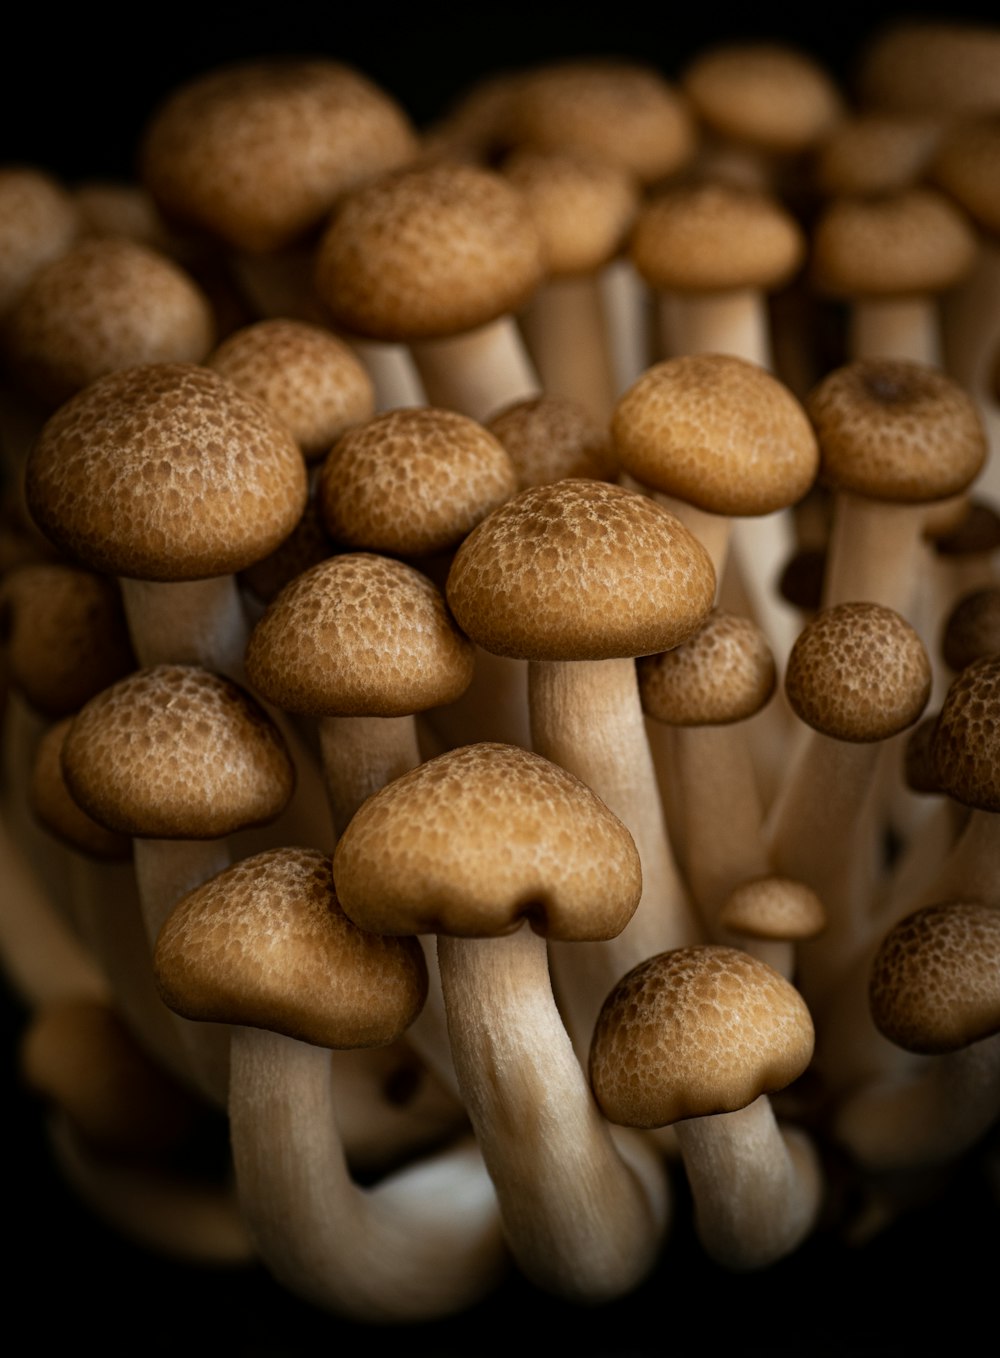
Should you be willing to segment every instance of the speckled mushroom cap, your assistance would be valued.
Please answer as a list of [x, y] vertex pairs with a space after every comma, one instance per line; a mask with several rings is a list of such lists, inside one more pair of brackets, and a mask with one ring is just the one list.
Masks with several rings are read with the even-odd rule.
[[929, 116], [871, 112], [861, 112], [845, 118], [835, 125], [817, 149], [813, 169], [814, 180], [821, 193], [828, 197], [893, 193], [913, 186], [921, 180], [939, 142], [941, 130], [939, 122]]
[[373, 380], [348, 345], [323, 328], [296, 320], [270, 319], [247, 325], [228, 337], [206, 360], [207, 365], [240, 389], [262, 401], [287, 425], [304, 455], [308, 460], [320, 459], [349, 428], [371, 418], [376, 410]]
[[331, 219], [318, 248], [316, 277], [319, 296], [338, 324], [351, 333], [375, 339], [400, 342], [446, 337], [473, 330], [522, 307], [542, 278], [541, 241], [521, 194], [500, 174], [473, 166], [447, 162], [384, 176], [346, 196]]
[[811, 265], [814, 281], [823, 292], [840, 297], [898, 297], [943, 292], [957, 285], [969, 273], [976, 256], [976, 239], [966, 217], [949, 200], [935, 190], [918, 187], [874, 197], [838, 199], [829, 205], [819, 217], [813, 236]]
[[874, 958], [870, 974], [869, 993], [872, 1014], [879, 1031], [898, 1046], [913, 1052], [937, 1055], [959, 1050], [1000, 1031], [1000, 912], [989, 905], [957, 901], [930, 905], [906, 917], [887, 934]]
[[775, 290], [789, 281], [804, 261], [806, 250], [804, 234], [795, 219], [772, 196], [727, 184], [709, 183], [676, 186], [649, 199], [640, 212], [631, 238], [630, 257], [641, 275], [653, 289], [687, 292], [714, 292], [739, 289]]
[[118, 584], [105, 576], [57, 562], [27, 563], [8, 572], [0, 585], [0, 605], [6, 637], [6, 654], [10, 681], [35, 710], [53, 718], [75, 713], [86, 701], [136, 667]]
[[907, 736], [904, 749], [903, 774], [906, 786], [912, 792], [923, 795], [937, 795], [943, 792], [939, 779], [933, 755], [933, 742], [938, 714], [935, 712], [925, 717], [910, 730]]
[[745, 720], [762, 709], [774, 693], [777, 681], [774, 658], [764, 631], [749, 619], [716, 607], [689, 640], [670, 651], [637, 660], [637, 672], [642, 708], [649, 717], [673, 725], [691, 726], [724, 724]]
[[523, 195], [541, 237], [545, 270], [551, 277], [594, 273], [619, 253], [633, 224], [639, 205], [639, 188], [635, 177], [621, 165], [578, 152], [524, 148], [507, 157], [502, 167], [503, 173]]
[[813, 58], [793, 47], [772, 43], [745, 43], [711, 47], [693, 59], [683, 74], [681, 84], [701, 120], [714, 132], [773, 154], [795, 154], [813, 146], [836, 122], [842, 113], [842, 100], [834, 82]]
[[512, 496], [518, 488], [514, 463], [500, 442], [478, 422], [456, 412], [425, 406], [390, 411], [346, 433], [333, 448], [323, 464], [315, 494], [327, 529], [334, 540], [351, 547], [410, 557], [453, 549], [481, 519]]
[[156, 839], [212, 839], [277, 818], [291, 797], [296, 776], [283, 737], [258, 702], [234, 682], [194, 666], [162, 665], [137, 671], [89, 701], [76, 716], [62, 750], [63, 771], [71, 794], [88, 814], [117, 833]]
[[819, 449], [806, 412], [789, 389], [759, 365], [725, 354], [683, 355], [651, 366], [620, 398], [612, 416], [612, 438], [621, 466], [640, 483], [708, 511], [724, 515], [761, 515], [792, 505], [809, 491], [819, 469]]
[[147, 363], [201, 363], [215, 341], [215, 321], [208, 299], [192, 278], [179, 266], [158, 251], [120, 237], [84, 240], [36, 272], [7, 319], [4, 345], [9, 364], [31, 391], [55, 407], [88, 384], [110, 372]]
[[38, 268], [61, 255], [72, 245], [79, 228], [78, 214], [71, 195], [48, 173], [31, 166], [1, 166], [0, 171], [0, 316], [8, 311]]
[[785, 674], [785, 692], [796, 715], [819, 733], [836, 740], [859, 743], [886, 740], [918, 721], [930, 697], [931, 671], [928, 655], [916, 631], [895, 610], [870, 602], [850, 602], [823, 609], [803, 629], [790, 651]]
[[598, 1103], [610, 1122], [650, 1129], [694, 1117], [737, 1111], [761, 1095], [781, 1090], [803, 1073], [811, 1059], [815, 1036], [809, 1012], [797, 990], [771, 967], [742, 951], [708, 944], [661, 953], [636, 966], [619, 981], [605, 1001], [596, 1024], [590, 1055], [590, 1079]]
[[690, 637], [714, 604], [715, 575], [708, 553], [677, 518], [647, 497], [604, 482], [572, 479], [524, 490], [485, 519], [461, 544], [447, 580], [447, 599], [462, 629], [486, 650], [498, 655], [548, 661], [623, 658], [665, 651]]
[[719, 922], [724, 929], [755, 939], [779, 941], [799, 941], [815, 937], [826, 928], [827, 918], [822, 902], [815, 892], [803, 882], [778, 876], [763, 876], [741, 883], [731, 892], [720, 909]]
[[519, 401], [500, 410], [489, 419], [487, 427], [505, 447], [515, 465], [519, 490], [568, 478], [615, 480], [619, 470], [611, 444], [610, 433], [583, 403], [552, 393]]
[[959, 124], [944, 137], [929, 171], [936, 183], [956, 200], [980, 227], [995, 236], [1000, 233], [1000, 106], [993, 116]]
[[132, 368], [98, 379], [61, 407], [46, 423], [27, 463], [26, 492], [29, 509], [42, 531], [63, 550], [96, 570], [152, 581], [189, 580], [237, 572], [274, 549], [295, 526], [307, 501], [307, 474], [303, 458], [289, 431], [266, 407], [207, 369], [181, 364], [155, 364]]
[[386, 938], [358, 929], [340, 909], [328, 855], [310, 848], [278, 848], [240, 861], [183, 897], [161, 930], [153, 960], [158, 986], [167, 1005], [188, 1019], [231, 1023], [271, 1030], [316, 1045], [339, 1049], [385, 1046], [400, 1036], [419, 1014], [427, 994], [427, 971], [421, 947], [415, 938]]
[[552, 63], [523, 73], [511, 101], [510, 139], [515, 144], [544, 149], [588, 152], [628, 169], [646, 184], [675, 172], [692, 157], [695, 147], [695, 124], [686, 100], [658, 71], [638, 63], [619, 60], [583, 59]]
[[822, 479], [832, 487], [876, 499], [913, 503], [929, 502], [961, 493], [972, 483], [984, 464], [988, 446], [976, 404], [958, 383], [937, 368], [903, 360], [870, 358], [858, 360], [831, 371], [809, 394], [805, 404], [819, 441]]
[[74, 717], [68, 716], [50, 727], [42, 735], [37, 745], [27, 792], [28, 802], [36, 819], [54, 836], [77, 851], [95, 859], [122, 860], [131, 857], [132, 844], [130, 838], [111, 831], [88, 815], [73, 798], [66, 785], [61, 763], [62, 749]]
[[456, 627], [440, 592], [427, 577], [406, 564], [374, 554], [345, 553], [318, 564], [289, 583], [273, 601], [252, 632], [246, 654], [247, 676], [255, 691], [288, 712], [311, 716], [403, 716], [451, 702], [463, 694], [471, 681], [474, 666], [473, 647]]
[[360, 72], [341, 63], [319, 59], [278, 58], [244, 63], [203, 75], [173, 93], [149, 123], [141, 153], [143, 180], [167, 215], [202, 228], [236, 248], [253, 252], [277, 251], [321, 222], [340, 195], [368, 177], [404, 164], [416, 153], [417, 140], [408, 118], [394, 100]]
[[857, 86], [864, 105], [904, 112], [963, 116], [1000, 107], [1000, 29], [995, 25], [914, 18], [899, 19], [881, 30], [866, 46], [859, 66]]
[[941, 639], [941, 653], [946, 665], [955, 672], [961, 671], [974, 661], [987, 656], [1000, 654], [1000, 586], [993, 585], [974, 590], [961, 596], [949, 611], [942, 628]]
[[616, 937], [631, 919], [641, 894], [641, 871], [637, 850], [627, 829], [583, 782], [539, 755], [514, 746], [486, 743], [464, 746], [429, 761], [387, 785], [364, 803], [337, 844], [333, 860], [335, 881], [344, 909], [360, 927], [380, 933], [440, 933], [464, 937], [493, 937], [513, 932], [526, 917], [538, 934], [555, 939], [596, 941]]
[[942, 788], [959, 802], [971, 807], [993, 812], [1000, 811], [1000, 656], [994, 655], [972, 662], [954, 679], [948, 690], [935, 728], [932, 750], [935, 768]]

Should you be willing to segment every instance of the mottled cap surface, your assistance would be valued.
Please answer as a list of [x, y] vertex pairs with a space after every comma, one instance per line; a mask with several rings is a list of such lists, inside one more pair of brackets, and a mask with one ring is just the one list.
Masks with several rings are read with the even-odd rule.
[[384, 787], [361, 807], [338, 843], [334, 857], [334, 876], [345, 911], [363, 928], [386, 933], [434, 933], [486, 938], [511, 933], [527, 918], [538, 933], [554, 939], [595, 941], [615, 937], [631, 919], [642, 891], [638, 853], [627, 829], [583, 782], [542, 757], [515, 746], [478, 744], [459, 748], [426, 763]]
[[907, 788], [912, 792], [923, 795], [938, 795], [943, 791], [937, 772], [933, 751], [933, 742], [937, 719], [936, 712], [925, 717], [914, 726], [907, 735], [904, 751], [903, 774]]
[[183, 897], [161, 930], [153, 963], [162, 998], [172, 1009], [190, 1019], [233, 1023], [270, 1030], [316, 1045], [338, 1049], [384, 1046], [398, 1038], [419, 1014], [427, 994], [426, 964], [418, 941], [412, 938], [384, 938], [358, 929], [343, 913], [335, 892], [329, 856], [309, 848], [279, 848], [244, 859]]
[[285, 808], [294, 788], [295, 772], [282, 735], [258, 702], [234, 682], [193, 666], [163, 665], [137, 671], [89, 701], [74, 720], [63, 747], [63, 769], [70, 792], [87, 813], [117, 833], [156, 839], [211, 839], [272, 820]]
[[203, 75], [172, 94], [151, 120], [142, 147], [142, 178], [166, 214], [200, 227], [238, 249], [254, 252], [276, 251], [321, 222], [340, 195], [367, 178], [407, 162], [416, 153], [416, 136], [406, 115], [396, 102], [363, 74], [341, 63], [316, 59], [275, 59], [245, 63]]
[[943, 789], [964, 805], [992, 812], [1000, 811], [1000, 656], [993, 655], [973, 662], [959, 674], [948, 689], [934, 733], [932, 751], [937, 776]]
[[623, 658], [665, 651], [688, 638], [714, 604], [715, 574], [706, 550], [676, 517], [646, 497], [604, 482], [573, 479], [527, 489], [485, 519], [460, 546], [449, 574], [446, 594], [461, 628], [491, 653], [533, 660], [570, 660]]
[[597, 1020], [590, 1055], [590, 1080], [599, 1105], [611, 1122], [650, 1129], [694, 1117], [737, 1111], [762, 1095], [783, 1089], [802, 1074], [811, 1059], [815, 1037], [809, 1012], [798, 991], [771, 967], [742, 951], [713, 945], [672, 950], [646, 960], [623, 977], [608, 996]]
[[720, 908], [719, 923], [725, 929], [759, 940], [798, 941], [814, 937], [825, 929], [827, 922], [826, 912], [819, 896], [805, 883], [793, 879], [774, 876], [764, 876], [743, 882], [732, 891]]
[[375, 409], [374, 385], [368, 372], [347, 344], [319, 326], [290, 319], [270, 319], [247, 325], [228, 337], [206, 360], [208, 367], [270, 408], [289, 429], [307, 460], [321, 458], [349, 428], [371, 418]]
[[951, 670], [958, 672], [980, 658], [1000, 654], [1000, 586], [987, 586], [962, 595], [947, 614], [942, 631], [941, 642], [942, 658]]
[[392, 410], [344, 434], [323, 464], [316, 492], [328, 533], [337, 541], [351, 547], [407, 556], [418, 556], [454, 548], [485, 516], [512, 496], [518, 488], [514, 463], [500, 442], [477, 421], [456, 412], [427, 406]]
[[637, 674], [643, 711], [650, 717], [672, 725], [693, 726], [724, 724], [749, 719], [766, 705], [775, 691], [777, 676], [774, 658], [765, 633], [751, 620], [716, 607], [690, 639], [672, 650], [637, 660]]
[[468, 165], [444, 163], [384, 176], [346, 197], [332, 217], [318, 249], [316, 278], [319, 295], [339, 325], [351, 333], [391, 342], [447, 337], [473, 330], [523, 306], [542, 278], [541, 241], [520, 193], [498, 173]]
[[28, 166], [2, 166], [0, 170], [0, 316], [8, 311], [37, 270], [66, 251], [72, 244], [79, 230], [79, 217], [71, 195], [58, 181], [44, 171]]
[[472, 643], [457, 629], [439, 590], [427, 577], [404, 563], [374, 554], [345, 553], [318, 564], [287, 584], [253, 629], [246, 653], [246, 673], [254, 689], [286, 711], [313, 716], [403, 716], [457, 700], [471, 681], [474, 664]]
[[918, 504], [962, 493], [982, 470], [988, 446], [976, 404], [957, 382], [935, 367], [903, 360], [874, 358], [857, 360], [834, 370], [807, 396], [806, 407], [817, 434], [821, 458], [821, 476], [830, 486], [872, 498]]
[[612, 437], [622, 468], [644, 485], [719, 515], [759, 515], [790, 506], [807, 494], [819, 469], [819, 450], [808, 417], [790, 390], [760, 366], [726, 354], [680, 356], [651, 366], [620, 398], [612, 418]]
[[806, 254], [805, 236], [794, 218], [771, 196], [720, 182], [679, 186], [662, 192], [649, 200], [641, 210], [631, 240], [630, 253], [634, 265], [652, 289], [688, 292], [715, 292], [739, 289], [773, 290], [787, 283], [800, 267]]
[[492, 415], [487, 426], [505, 447], [515, 466], [520, 490], [569, 478], [615, 480], [619, 470], [608, 429], [579, 401], [550, 393], [516, 402]]
[[850, 602], [823, 609], [806, 625], [791, 649], [785, 675], [786, 695], [797, 716], [815, 730], [832, 739], [860, 743], [883, 740], [906, 729], [919, 719], [930, 697], [931, 671], [928, 655], [916, 631], [895, 610], [870, 602]]
[[98, 379], [61, 407], [46, 423], [27, 463], [26, 491], [29, 508], [41, 530], [63, 550], [94, 569], [133, 578], [167, 581], [196, 579], [239, 571], [275, 548], [297, 524], [307, 500], [307, 473], [301, 453], [287, 429], [267, 408], [208, 369], [178, 364], [155, 364], [129, 369]]
[[906, 1050], [928, 1054], [943, 1054], [961, 1049], [1000, 1031], [1000, 911], [981, 903], [951, 902], [932, 905], [907, 916], [888, 933], [873, 960], [869, 987], [870, 1005], [875, 1024], [885, 1037]]
[[959, 124], [945, 136], [932, 165], [930, 172], [936, 183], [956, 200], [981, 228], [994, 235], [1000, 235], [1000, 114], [999, 107], [993, 116]]
[[38, 741], [27, 792], [28, 802], [35, 817], [48, 831], [65, 844], [83, 854], [97, 859], [122, 860], [130, 857], [132, 850], [131, 838], [111, 831], [88, 815], [77, 803], [69, 792], [62, 769], [62, 751], [73, 717], [66, 717], [46, 730]]

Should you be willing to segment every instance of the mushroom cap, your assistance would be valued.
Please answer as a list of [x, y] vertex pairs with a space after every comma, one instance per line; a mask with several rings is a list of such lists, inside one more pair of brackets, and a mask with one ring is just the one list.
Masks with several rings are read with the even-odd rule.
[[851, 602], [823, 609], [805, 626], [793, 646], [786, 666], [785, 687], [790, 705], [801, 720], [830, 739], [856, 743], [878, 742], [905, 730], [919, 719], [930, 697], [931, 669], [927, 653], [916, 631], [895, 610], [870, 602]]
[[988, 448], [983, 425], [974, 400], [958, 383], [937, 368], [904, 360], [868, 358], [849, 363], [829, 373], [807, 397], [806, 408], [814, 426], [820, 447], [822, 479], [833, 487], [876, 499], [918, 504], [944, 498], [963, 492], [981, 471]]
[[665, 651], [688, 638], [714, 604], [715, 573], [706, 550], [675, 516], [643, 495], [604, 482], [571, 479], [525, 490], [487, 517], [466, 539], [457, 552], [447, 582], [448, 601], [461, 628], [483, 648], [498, 655], [548, 661], [623, 658]]
[[73, 244], [79, 229], [79, 217], [72, 196], [49, 173], [31, 166], [2, 166], [0, 170], [0, 316], [8, 312], [24, 288], [40, 267], [64, 253]]
[[911, 729], [905, 741], [903, 771], [905, 784], [910, 791], [923, 795], [938, 795], [943, 792], [938, 775], [933, 753], [933, 740], [938, 716], [936, 712], [923, 718]]
[[322, 467], [315, 494], [327, 529], [333, 539], [354, 548], [416, 557], [456, 547], [480, 520], [516, 493], [518, 479], [511, 459], [497, 438], [475, 420], [451, 410], [419, 407], [391, 410], [346, 433], [332, 449]]
[[407, 341], [447, 337], [473, 330], [522, 307], [542, 278], [541, 241], [521, 194], [500, 174], [474, 166], [447, 162], [382, 176], [345, 197], [335, 211], [319, 245], [316, 270], [317, 291], [337, 323], [350, 333], [387, 341]]
[[46, 423], [27, 463], [26, 492], [29, 509], [42, 531], [64, 551], [95, 569], [134, 578], [167, 581], [192, 580], [239, 571], [270, 552], [286, 537], [301, 517], [308, 495], [305, 463], [290, 433], [270, 410], [208, 369], [182, 364], [155, 364], [132, 368], [98, 379], [61, 407]]
[[843, 119], [833, 127], [816, 152], [814, 177], [821, 194], [826, 197], [882, 194], [896, 192], [913, 186], [921, 180], [939, 142], [941, 129], [938, 120], [925, 115], [877, 112], [858, 113]]
[[590, 1055], [590, 1080], [599, 1106], [612, 1123], [650, 1129], [690, 1118], [736, 1111], [762, 1095], [783, 1089], [804, 1072], [812, 1056], [815, 1035], [807, 1006], [797, 990], [771, 967], [742, 951], [715, 945], [670, 950], [648, 959], [623, 976], [606, 999], [597, 1020]]
[[428, 982], [425, 959], [416, 938], [385, 938], [357, 928], [345, 915], [336, 897], [329, 855], [311, 848], [277, 848], [242, 860], [181, 898], [158, 937], [153, 966], [161, 996], [171, 1009], [189, 1019], [232, 1023], [271, 1030], [311, 1044], [339, 1049], [383, 1046], [395, 1041], [416, 1018], [425, 1002]]
[[62, 750], [74, 717], [68, 716], [47, 729], [38, 741], [27, 793], [28, 802], [37, 820], [54, 836], [77, 851], [92, 858], [114, 861], [128, 859], [132, 851], [131, 839], [108, 829], [88, 815], [74, 800], [67, 787], [62, 767]]
[[995, 236], [1000, 234], [1000, 109], [998, 107], [992, 116], [960, 123], [946, 134], [939, 147], [930, 170], [931, 177], [946, 193], [950, 194], [980, 227]]
[[927, 1054], [943, 1054], [961, 1049], [1000, 1031], [1000, 912], [990, 905], [957, 901], [932, 905], [910, 914], [891, 929], [882, 942], [871, 966], [869, 989], [870, 1006], [876, 1026], [888, 1040], [909, 1051]]
[[971, 591], [961, 596], [949, 611], [942, 628], [941, 653], [946, 665], [954, 672], [960, 672], [975, 660], [1000, 653], [1000, 586], [992, 585]]
[[727, 724], [747, 719], [765, 707], [776, 689], [777, 677], [774, 657], [763, 630], [748, 619], [716, 607], [687, 641], [667, 652], [637, 659], [637, 673], [643, 712], [656, 720], [673, 725], [690, 726]]
[[288, 319], [269, 319], [250, 324], [230, 335], [206, 360], [206, 365], [243, 391], [265, 403], [288, 427], [306, 459], [321, 458], [349, 428], [371, 418], [375, 409], [374, 385], [368, 371], [347, 344], [319, 326]]
[[93, 381], [111, 372], [150, 363], [201, 363], [215, 341], [215, 321], [207, 296], [184, 270], [161, 252], [119, 236], [83, 240], [37, 271], [8, 315], [4, 340], [7, 359], [26, 387], [54, 407]]
[[990, 554], [1000, 547], [1000, 514], [992, 504], [975, 496], [965, 496], [964, 512], [959, 523], [943, 535], [937, 533], [934, 538], [934, 550], [938, 555], [951, 558], [971, 557]]
[[949, 687], [934, 732], [932, 752], [937, 776], [943, 790], [964, 805], [991, 812], [1000, 811], [1000, 655], [992, 655], [973, 662], [962, 670]]
[[281, 733], [258, 702], [234, 682], [194, 666], [162, 665], [135, 672], [89, 701], [75, 717], [62, 749], [63, 773], [72, 796], [89, 815], [117, 833], [155, 839], [213, 839], [275, 819], [289, 802], [295, 783], [295, 771]]
[[570, 478], [615, 480], [619, 470], [611, 444], [609, 431], [583, 403], [551, 392], [513, 403], [492, 415], [487, 426], [505, 447], [514, 464], [520, 489]]
[[820, 461], [815, 435], [803, 407], [788, 388], [759, 365], [722, 353], [681, 356], [653, 365], [620, 397], [612, 418], [612, 436], [621, 467], [642, 484], [718, 515], [759, 515], [790, 506], [804, 496], [815, 481]]
[[732, 891], [720, 908], [719, 923], [724, 929], [760, 940], [797, 941], [813, 938], [826, 928], [827, 916], [821, 900], [807, 884], [793, 879], [768, 875], [743, 882]]
[[321, 222], [342, 193], [369, 177], [405, 163], [416, 153], [417, 140], [408, 118], [396, 102], [359, 71], [341, 63], [321, 59], [274, 58], [243, 63], [204, 74], [172, 93], [149, 123], [141, 152], [143, 181], [167, 215], [202, 228], [236, 248], [252, 252], [277, 251]]
[[775, 290], [789, 281], [804, 261], [806, 250], [804, 233], [790, 213], [772, 196], [718, 182], [677, 186], [651, 197], [640, 211], [630, 244], [631, 261], [650, 287], [656, 290], [709, 293], [740, 289]]
[[345, 911], [362, 928], [381, 933], [441, 933], [463, 937], [492, 937], [512, 933], [527, 918], [537, 933], [553, 939], [598, 941], [617, 936], [631, 919], [641, 895], [641, 870], [637, 851], [628, 830], [583, 782], [541, 756], [515, 746], [486, 743], [461, 747], [429, 761], [385, 786], [363, 804], [338, 842], [333, 858], [335, 882]]
[[1000, 107], [1000, 29], [995, 25], [912, 17], [899, 19], [884, 27], [865, 48], [858, 73], [858, 92], [864, 105], [908, 113], [926, 113], [940, 116], [967, 115]]
[[327, 559], [334, 554], [335, 546], [325, 528], [314, 493], [312, 492], [302, 517], [290, 534], [270, 553], [240, 573], [240, 583], [246, 586], [259, 601], [265, 604], [270, 603], [289, 582], [309, 568]]
[[458, 630], [437, 587], [424, 575], [404, 563], [374, 554], [349, 553], [336, 556], [309, 569], [289, 583], [272, 602], [252, 632], [246, 652], [246, 673], [253, 688], [285, 711], [311, 716], [368, 716], [391, 717], [412, 714], [456, 700], [470, 684], [475, 663], [472, 645]]
[[81, 234], [86, 237], [122, 237], [169, 254], [176, 248], [176, 241], [150, 194], [141, 185], [124, 180], [94, 178], [75, 183], [73, 197], [79, 214]]

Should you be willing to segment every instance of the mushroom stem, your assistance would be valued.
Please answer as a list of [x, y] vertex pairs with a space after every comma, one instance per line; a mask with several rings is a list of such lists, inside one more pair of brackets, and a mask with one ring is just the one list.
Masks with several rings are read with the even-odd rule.
[[927, 514], [927, 505], [881, 502], [841, 490], [836, 496], [824, 588], [823, 607], [830, 607], [841, 603], [863, 601], [879, 603], [910, 618], [918, 578], [922, 530]]
[[622, 256], [608, 264], [599, 275], [599, 286], [609, 335], [615, 392], [620, 395], [629, 389], [651, 363], [649, 291], [629, 258]]
[[885, 358], [904, 359], [936, 367], [943, 365], [939, 332], [937, 295], [924, 296], [857, 299], [851, 309], [849, 326], [848, 351], [854, 358]]
[[407, 715], [399, 717], [322, 717], [319, 723], [320, 741], [329, 799], [337, 836], [342, 833], [360, 805], [368, 797], [421, 762], [414, 716]]
[[611, 363], [596, 273], [550, 278], [540, 287], [519, 318], [546, 393], [563, 396], [579, 402], [604, 426], [609, 423], [614, 402]]
[[667, 353], [679, 355], [686, 354], [719, 353], [734, 355], [768, 368], [772, 366], [766, 310], [760, 290], [750, 288], [721, 291], [717, 293], [666, 293], [662, 304], [664, 345]]
[[479, 328], [457, 336], [434, 340], [412, 341], [411, 349], [430, 404], [458, 411], [482, 422], [506, 406], [539, 394], [542, 388], [515, 323], [508, 314]]
[[248, 625], [234, 575], [227, 575], [192, 581], [164, 582], [121, 578], [121, 586], [132, 643], [140, 666], [149, 667], [162, 663], [193, 663], [226, 674], [239, 682], [243, 682], [243, 661], [248, 635]]

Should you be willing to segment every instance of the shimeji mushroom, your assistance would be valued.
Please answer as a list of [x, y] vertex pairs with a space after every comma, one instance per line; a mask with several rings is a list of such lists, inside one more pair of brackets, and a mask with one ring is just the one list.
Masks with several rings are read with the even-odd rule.
[[544, 394], [506, 406], [490, 419], [487, 426], [505, 447], [515, 466], [519, 489], [569, 478], [584, 478], [615, 481], [620, 471], [613, 449], [607, 425], [594, 418], [584, 405], [563, 397]]
[[166, 1003], [189, 1019], [233, 1024], [229, 1116], [239, 1199], [253, 1239], [268, 1270], [297, 1296], [357, 1321], [412, 1322], [450, 1314], [477, 1302], [498, 1283], [506, 1264], [495, 1195], [481, 1160], [467, 1138], [362, 1190], [350, 1177], [337, 1129], [332, 1048], [378, 1047], [395, 1041], [415, 1019], [427, 994], [427, 973], [419, 943], [413, 938], [382, 937], [356, 928], [338, 904], [328, 856], [317, 850], [288, 848], [246, 858], [182, 898], [160, 934], [154, 965]]

